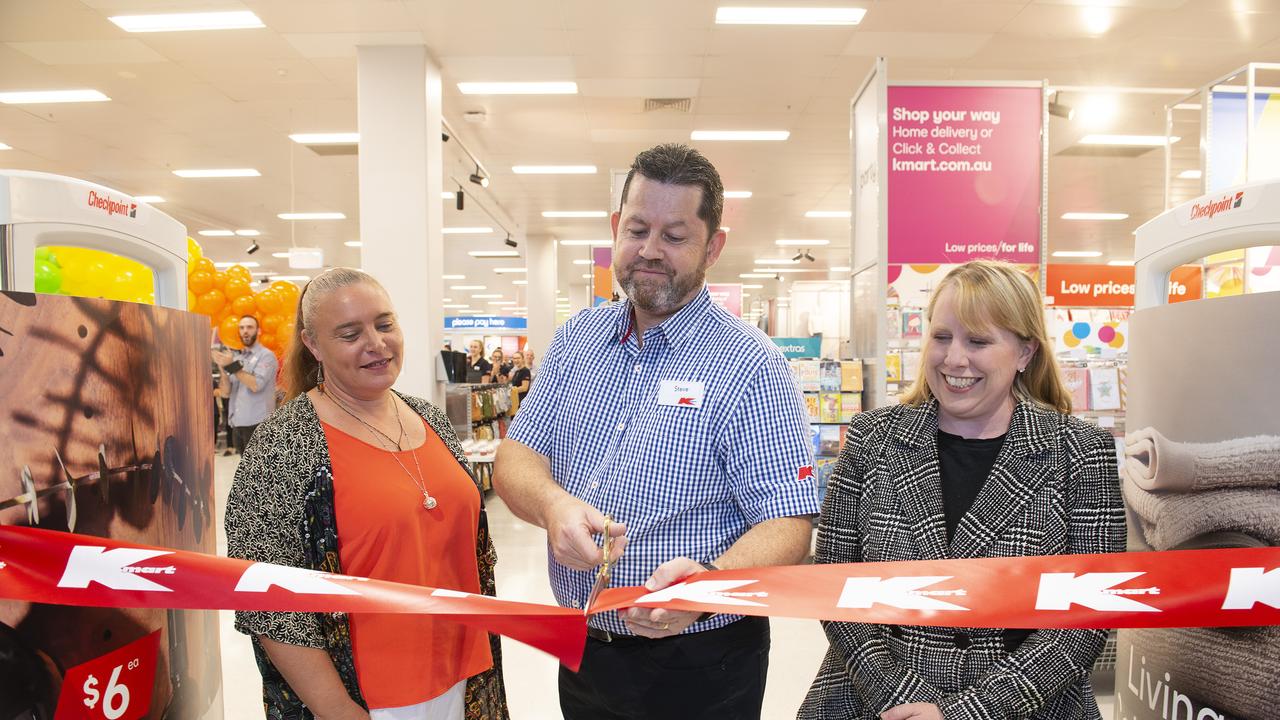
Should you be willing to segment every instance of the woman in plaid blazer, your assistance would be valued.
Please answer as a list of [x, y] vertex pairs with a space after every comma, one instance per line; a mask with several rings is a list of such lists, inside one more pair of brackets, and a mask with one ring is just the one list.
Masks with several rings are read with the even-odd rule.
[[[1106, 432], [1068, 415], [1071, 403], [1048, 345], [1039, 294], [1027, 275], [1005, 263], [975, 261], [952, 270], [933, 293], [928, 310], [929, 325], [920, 375], [900, 405], [862, 413], [853, 420], [826, 496], [818, 530], [816, 562], [839, 563], [1116, 552], [1124, 550], [1125, 530], [1113, 439]], [[1028, 718], [1067, 720], [1101, 717], [1088, 680], [1091, 666], [1105, 644], [1106, 630], [1004, 630], [894, 626], [825, 622], [830, 648], [799, 712], [799, 718], [911, 720]]]

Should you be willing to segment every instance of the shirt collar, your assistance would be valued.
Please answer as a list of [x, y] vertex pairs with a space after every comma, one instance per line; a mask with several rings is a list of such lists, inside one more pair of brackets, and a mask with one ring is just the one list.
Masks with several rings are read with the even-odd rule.
[[[676, 348], [688, 339], [701, 318], [710, 307], [712, 303], [708, 289], [704, 284], [699, 293], [681, 309], [657, 326], [671, 347]], [[625, 343], [634, 330], [634, 313], [632, 303], [628, 300], [620, 304], [621, 311], [617, 320], [615, 336], [619, 343]]]

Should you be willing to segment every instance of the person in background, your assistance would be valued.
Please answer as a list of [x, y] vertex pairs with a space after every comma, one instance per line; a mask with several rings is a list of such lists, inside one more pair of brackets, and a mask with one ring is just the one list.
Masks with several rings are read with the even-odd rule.
[[530, 372], [531, 378], [537, 374], [537, 370], [535, 366], [535, 353], [527, 344], [524, 351], [525, 361], [525, 365]]
[[236, 453], [242, 455], [245, 447], [256, 427], [274, 411], [276, 404], [276, 377], [278, 363], [273, 352], [257, 342], [259, 324], [255, 317], [246, 315], [239, 322], [239, 332], [243, 349], [233, 352], [225, 348], [213, 350], [213, 359], [222, 371], [219, 381], [221, 395], [229, 399], [228, 414], [228, 427]]
[[[358, 270], [339, 267], [316, 276], [302, 292], [284, 374], [289, 400], [255, 432], [236, 473], [225, 513], [230, 557], [478, 594], [494, 595], [494, 554], [481, 495], [448, 417], [432, 404], [391, 390], [402, 368], [403, 334], [387, 293], [374, 278]], [[507, 720], [498, 638], [443, 618], [413, 614], [236, 612], [236, 629], [251, 636], [262, 677], [267, 717], [274, 719], [375, 720]]]
[[531, 374], [524, 361], [524, 353], [517, 351], [512, 356], [512, 369], [510, 377], [510, 382], [517, 395], [518, 401], [523, 402], [530, 389], [531, 381]]
[[478, 383], [486, 383], [491, 381], [492, 373], [492, 364], [483, 357], [483, 344], [481, 340], [475, 339], [468, 344], [468, 356], [467, 361], [469, 369], [467, 382]]
[[[1125, 515], [1119, 488], [1115, 442], [1109, 433], [1075, 417], [1046, 333], [1040, 294], [1031, 279], [1013, 265], [979, 260], [957, 267], [941, 281], [930, 300], [922, 370], [901, 403], [855, 416], [828, 487], [818, 528], [815, 563], [849, 563], [1121, 552], [1125, 547]], [[1107, 630], [942, 628], [823, 622], [830, 647], [799, 712], [799, 719], [915, 720], [1024, 718], [1042, 720], [1091, 720], [1101, 718], [1088, 676], [1107, 639]]]
[[512, 365], [505, 362], [504, 352], [501, 347], [495, 347], [491, 354], [492, 376], [492, 382], [501, 383], [509, 382], [512, 369]]

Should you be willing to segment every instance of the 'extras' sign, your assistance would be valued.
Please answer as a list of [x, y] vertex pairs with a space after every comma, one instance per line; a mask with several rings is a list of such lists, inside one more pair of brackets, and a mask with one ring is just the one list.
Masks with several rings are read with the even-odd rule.
[[121, 215], [136, 219], [137, 203], [130, 200], [117, 200], [105, 195], [100, 194], [94, 190], [90, 190], [87, 197], [87, 204], [91, 207], [106, 212], [108, 216]]
[[[1133, 307], [1135, 302], [1135, 271], [1133, 267], [1120, 267], [1091, 264], [1049, 264], [1046, 268], [1046, 295], [1052, 299], [1051, 305], [1061, 307], [1097, 307], [1126, 308]], [[1202, 281], [1201, 268], [1197, 266], [1181, 266], [1171, 273], [1168, 286], [1168, 300], [1171, 303], [1202, 298]]]

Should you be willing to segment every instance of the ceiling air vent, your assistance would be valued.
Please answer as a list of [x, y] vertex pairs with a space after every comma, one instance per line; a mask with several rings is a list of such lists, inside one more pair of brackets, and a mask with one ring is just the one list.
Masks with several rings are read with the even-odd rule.
[[687, 113], [691, 111], [692, 98], [646, 98], [644, 104], [644, 112], [671, 111], [683, 113]]

